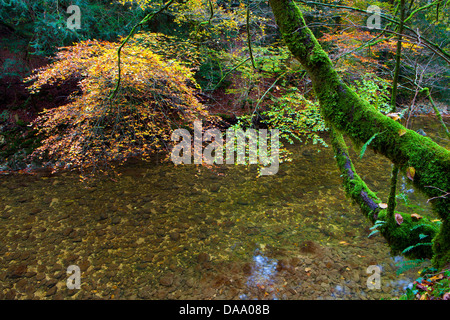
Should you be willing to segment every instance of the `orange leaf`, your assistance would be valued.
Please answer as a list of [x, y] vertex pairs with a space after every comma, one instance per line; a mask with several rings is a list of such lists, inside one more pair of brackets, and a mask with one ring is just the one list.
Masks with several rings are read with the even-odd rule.
[[437, 275], [430, 278], [429, 280], [434, 281], [439, 280], [443, 278], [443, 274], [441, 273]]

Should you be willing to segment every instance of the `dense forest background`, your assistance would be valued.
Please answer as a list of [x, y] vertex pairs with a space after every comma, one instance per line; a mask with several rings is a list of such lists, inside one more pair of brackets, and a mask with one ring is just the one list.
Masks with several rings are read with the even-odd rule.
[[[301, 135], [314, 142], [323, 142], [316, 133], [325, 129], [311, 85], [305, 71], [294, 58], [281, 39], [268, 3], [261, 1], [218, 1], [214, 3], [206, 1], [177, 2], [138, 28], [138, 35], [133, 42], [140, 48], [149, 48], [164, 61], [175, 61], [188, 68], [197, 85], [195, 95], [211, 114], [219, 115], [233, 122], [239, 121], [243, 126], [259, 122], [280, 127], [284, 138], [295, 139]], [[84, 77], [69, 71], [56, 87], [42, 81], [41, 92], [30, 95], [29, 82], [23, 82], [33, 71], [57, 59], [58, 48], [78, 43], [82, 50], [88, 40], [118, 43], [150, 12], [162, 4], [158, 1], [129, 2], [125, 1], [4, 1], [0, 3], [1, 69], [0, 81], [1, 93], [0, 113], [3, 132], [1, 157], [12, 169], [23, 169], [25, 165], [23, 158], [35, 149], [39, 143], [26, 127], [41, 111], [67, 104], [76, 93], [81, 93], [78, 83]], [[303, 11], [307, 23], [330, 56], [343, 79], [363, 97], [385, 113], [390, 111], [392, 84], [395, 74], [397, 26], [391, 22], [398, 14], [398, 4], [390, 2], [347, 1], [313, 2], [304, 1], [298, 3]], [[432, 112], [427, 94], [422, 89], [427, 88], [440, 109], [445, 113], [449, 98], [448, 48], [449, 44], [448, 9], [445, 1], [412, 1], [405, 4], [404, 18], [407, 22], [403, 37], [396, 106], [405, 111]], [[381, 17], [379, 29], [370, 28], [367, 9], [371, 4], [379, 8]], [[72, 13], [66, 9], [71, 5], [80, 6], [80, 29], [67, 28]], [[63, 55], [58, 59], [72, 59]]]

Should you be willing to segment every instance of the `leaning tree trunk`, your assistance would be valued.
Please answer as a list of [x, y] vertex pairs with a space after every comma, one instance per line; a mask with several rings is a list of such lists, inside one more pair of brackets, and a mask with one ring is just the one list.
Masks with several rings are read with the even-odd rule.
[[[369, 146], [372, 150], [387, 157], [404, 172], [409, 167], [415, 168], [414, 185], [428, 196], [433, 198], [432, 205], [442, 221], [441, 228], [433, 240], [433, 263], [439, 268], [450, 262], [450, 234], [449, 199], [442, 196], [442, 191], [450, 191], [450, 151], [436, 144], [429, 138], [420, 135], [381, 113], [359, 96], [345, 84], [334, 69], [328, 55], [322, 48], [306, 24], [302, 14], [293, 0], [268, 0], [283, 38], [289, 49], [307, 71], [312, 81], [315, 92], [320, 102], [321, 113], [337, 135], [334, 140], [338, 163], [343, 173], [348, 176], [346, 188], [347, 192], [362, 208], [372, 221], [385, 218], [387, 222], [383, 234], [392, 245], [397, 237], [407, 237], [408, 231], [404, 223], [400, 225], [388, 218], [384, 209], [379, 206], [380, 201], [359, 179], [355, 179], [354, 170], [339, 134], [344, 133], [356, 144], [361, 145], [368, 141], [374, 134], [378, 134]], [[414, 220], [410, 217], [405, 217], [408, 223]], [[430, 226], [425, 227], [429, 231], [434, 228]]]

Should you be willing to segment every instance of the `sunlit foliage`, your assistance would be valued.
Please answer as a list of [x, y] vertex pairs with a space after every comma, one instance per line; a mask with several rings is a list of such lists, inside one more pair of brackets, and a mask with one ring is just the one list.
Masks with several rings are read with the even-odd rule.
[[64, 49], [58, 53], [56, 61], [28, 79], [36, 81], [29, 88], [35, 93], [45, 85], [57, 85], [71, 79], [78, 79], [81, 93], [72, 94], [70, 103], [58, 108], [47, 110], [34, 123], [46, 138], [41, 146], [31, 155], [35, 159], [44, 160], [48, 158], [56, 162], [56, 167], [102, 170], [136, 156], [146, 158], [154, 152], [167, 150], [172, 129], [187, 123], [191, 124], [196, 118], [210, 119], [208, 113], [195, 95], [198, 88], [190, 70], [173, 60], [166, 61], [149, 49], [132, 42], [122, 50], [121, 77], [121, 85], [116, 96], [110, 100], [110, 94], [115, 85], [118, 73], [117, 64], [117, 44], [103, 41], [85, 41]]

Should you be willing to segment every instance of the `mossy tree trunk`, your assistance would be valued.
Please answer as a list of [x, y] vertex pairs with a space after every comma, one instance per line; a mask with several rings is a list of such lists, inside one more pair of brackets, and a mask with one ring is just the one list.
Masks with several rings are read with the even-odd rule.
[[[378, 135], [369, 146], [372, 150], [387, 157], [404, 172], [409, 166], [415, 169], [414, 185], [430, 197], [440, 197], [432, 200], [433, 208], [442, 220], [441, 229], [434, 239], [433, 244], [433, 261], [437, 267], [441, 267], [450, 262], [450, 234], [449, 199], [442, 197], [442, 190], [450, 191], [450, 151], [438, 145], [427, 137], [423, 137], [390, 118], [385, 116], [360, 97], [345, 84], [334, 69], [327, 53], [323, 50], [311, 31], [306, 25], [302, 14], [293, 0], [269, 0], [277, 24], [288, 48], [304, 67], [311, 78], [316, 95], [320, 101], [321, 111], [324, 118], [338, 134], [344, 133], [356, 144], [362, 145], [377, 133]], [[365, 193], [361, 194], [361, 190], [365, 190], [360, 181], [350, 177], [347, 182], [355, 185], [346, 186], [347, 193], [360, 204], [364, 211], [370, 210], [369, 217], [384, 211], [378, 206], [379, 199], [370, 197], [371, 193], [367, 193], [372, 201], [365, 201]], [[398, 225], [393, 221], [388, 221], [389, 225], [383, 235], [392, 241], [392, 237], [397, 234]], [[345, 161], [337, 159], [341, 167], [345, 168]]]
[[[389, 209], [382, 209], [379, 205], [381, 201], [376, 194], [371, 191], [357, 173], [350, 158], [347, 147], [342, 134], [335, 129], [329, 124], [331, 135], [331, 141], [338, 166], [342, 174], [345, 190], [360, 207], [364, 215], [373, 223], [377, 223], [380, 225], [377, 229], [387, 240], [392, 250], [392, 254], [399, 254], [408, 249], [405, 255], [414, 258], [433, 258], [433, 251], [430, 245], [417, 245], [424, 242], [422, 238], [432, 239], [438, 234], [439, 230], [438, 225], [425, 217], [419, 220], [415, 220], [409, 214], [402, 214], [402, 223], [398, 224], [393, 214]], [[381, 220], [385, 224], [380, 224]]]

